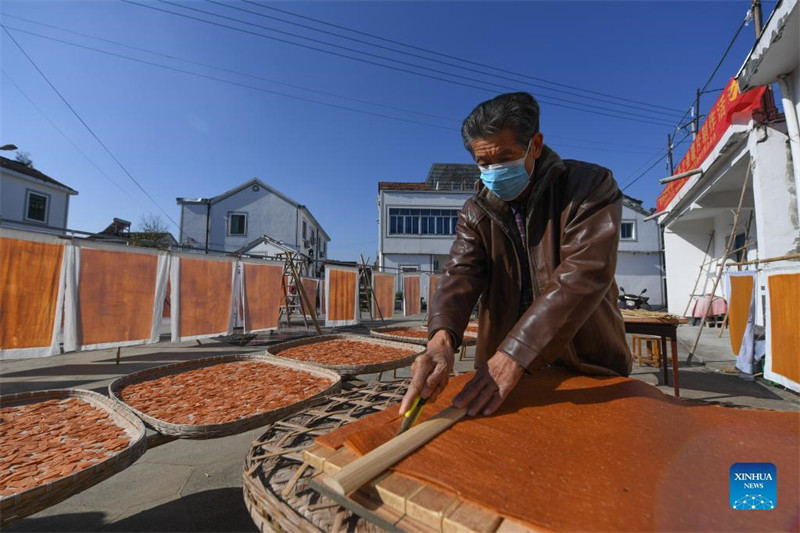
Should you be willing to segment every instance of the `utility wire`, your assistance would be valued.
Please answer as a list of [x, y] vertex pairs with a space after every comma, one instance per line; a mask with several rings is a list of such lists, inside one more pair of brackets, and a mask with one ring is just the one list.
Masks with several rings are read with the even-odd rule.
[[[440, 119], [452, 122], [458, 122], [454, 118], [410, 109], [388, 105], [366, 100], [354, 98], [343, 95], [302, 86], [222, 67], [152, 50], [82, 33], [57, 26], [43, 23], [12, 15], [3, 15], [6, 17], [21, 20], [33, 24], [53, 29], [86, 38], [162, 57], [169, 59], [233, 74], [288, 87], [351, 101], [358, 103], [424, 116]], [[30, 32], [16, 28], [8, 27], [15, 31], [24, 32], [38, 37], [72, 45], [79, 46], [75, 43], [60, 40], [47, 36]], [[100, 51], [96, 49], [91, 50]]]
[[[656, 158], [655, 162], [646, 169], [640, 173], [637, 177], [627, 183], [621, 190], [623, 192], [626, 190], [638, 181], [658, 164], [668, 155], [669, 149], [656, 153]], [[689, 133], [679, 141], [677, 143], [673, 144], [673, 148], [683, 143], [690, 135]], [[638, 172], [638, 168], [636, 172], [635, 170], [631, 175], [632, 176]], [[653, 159], [648, 159], [648, 162], [652, 160]]]
[[[453, 131], [455, 128], [419, 121], [356, 109], [270, 90], [225, 79], [219, 78], [156, 63], [138, 58], [68, 41], [13, 27], [5, 26], [7, 29], [83, 49], [184, 74], [209, 80], [289, 98], [296, 99], [358, 113], [427, 126]], [[636, 148], [627, 144], [609, 143], [584, 139], [578, 139], [556, 135], [549, 135], [548, 138], [606, 146], [626, 148]], [[645, 153], [635, 150], [594, 147], [563, 143], [558, 142], [556, 146], [617, 153]], [[137, 47], [129, 47], [131, 48], [176, 60], [197, 64], [197, 62]], [[221, 70], [258, 79], [262, 79], [256, 76], [220, 68]], [[458, 120], [448, 117], [441, 117], [442, 119], [457, 124]], [[315, 90], [293, 84], [293, 88], [313, 91]], [[202, 63], [198, 63], [204, 67], [216, 69], [219, 67]], [[128, 45], [98, 38], [103, 41], [128, 47]], [[79, 34], [89, 38], [95, 38], [85, 34]], [[393, 109], [403, 110], [402, 108], [389, 107]], [[63, 30], [72, 33], [78, 33], [68, 30]], [[377, 106], [382, 104], [370, 103]], [[273, 80], [263, 79], [269, 81]]]
[[214, 81], [292, 99], [321, 105], [334, 108], [377, 117], [452, 131], [453, 128], [436, 124], [379, 113], [369, 111], [331, 103], [246, 84], [177, 68], [150, 61], [71, 42], [11, 27], [0, 25], [8, 31], [8, 29], [54, 41], [76, 47], [93, 51], [114, 57], [121, 58], [167, 70], [194, 76], [200, 78]]
[[[52, 83], [5, 26], [0, 24], [4, 31], [16, 46], [62, 101], [102, 147], [106, 152], [117, 164], [129, 178], [164, 215], [180, 232], [181, 228], [142, 186], [96, 134]], [[179, 235], [181, 241], [184, 237]]]
[[[750, 13], [749, 11], [738, 28], [714, 70], [709, 77], [700, 91], [702, 95], [708, 92], [716, 92], [723, 89], [707, 91], [706, 90], [711, 83], [719, 69], [720, 69], [725, 59], [735, 43], [739, 35], [748, 22], [750, 17]], [[695, 104], [691, 104], [675, 126], [674, 131], [676, 131], [684, 127], [689, 124], [683, 122], [691, 112]]]
[[[127, 0], [121, 0], [122, 2], [215, 26], [224, 28], [323, 53], [414, 75], [495, 94], [497, 91], [489, 88], [429, 74], [418, 72], [404, 68], [352, 56], [338, 52], [296, 42], [281, 38], [275, 37], [233, 26], [197, 17]], [[541, 98], [539, 100], [549, 105], [606, 116], [619, 119], [662, 126], [671, 126], [672, 124], [651, 117], [633, 118], [636, 114], [630, 113], [623, 115], [616, 114], [591, 108], [581, 108], [563, 104]], [[240, 23], [253, 26], [257, 25], [236, 19], [231, 19]], [[185, 9], [203, 12], [202, 10], [185, 6], [179, 6]], [[466, 78], [452, 73], [442, 72], [448, 76]], [[476, 81], [490, 85], [498, 85], [478, 80]], [[205, 12], [221, 18], [231, 18]], [[277, 31], [262, 26], [258, 26], [271, 31]], [[397, 63], [399, 62], [388, 57], [388, 60]], [[375, 55], [357, 51], [356, 52], [368, 55]], [[417, 65], [413, 65], [419, 68], [424, 68]], [[585, 107], [585, 104], [577, 104]], [[513, 90], [519, 89], [509, 88]]]
[[[516, 83], [525, 83], [539, 88], [546, 91], [558, 92], [558, 94], [569, 94], [581, 98], [599, 101], [606, 104], [624, 107], [623, 111], [633, 107], [646, 112], [665, 115], [674, 118], [676, 111], [662, 111], [654, 110], [649, 106], [645, 107], [638, 104], [625, 103], [602, 100], [594, 96], [589, 96], [573, 91], [548, 87], [539, 82], [523, 81], [518, 78], [523, 76], [516, 74], [517, 78], [485, 72], [487, 71], [464, 66], [414, 53], [404, 51], [394, 47], [381, 45], [364, 40], [346, 36], [339, 33], [317, 28], [306, 24], [299, 23], [236, 6], [216, 0], [206, 0], [206, 2], [216, 5], [291, 25], [333, 36], [369, 46], [420, 59], [458, 69], [475, 73], [486, 76], [491, 76]], [[258, 5], [254, 2], [246, 2]]]
[[466, 59], [383, 37], [326, 21], [307, 16], [250, 0], [241, 0], [246, 3], [256, 5], [262, 8], [289, 15], [364, 36], [442, 57], [485, 68], [556, 86], [581, 91], [598, 96], [635, 104], [639, 104], [662, 109], [667, 111], [679, 113], [677, 109], [608, 94], [548, 80], [499, 68], [495, 66]]
[[142, 203], [123, 188], [95, 163], [87, 154], [83, 152], [71, 138], [65, 134], [54, 121], [35, 103], [4, 69], [0, 68], [0, 71], [22, 95], [50, 124], [64, 139], [72, 145], [75, 150], [79, 153], [107, 179], [111, 183], [133, 201], [140, 206], [144, 210], [153, 215], [152, 211], [145, 207]]
[[[235, 18], [208, 11], [167, 0], [156, 0], [160, 3], [238, 23], [243, 24], [295, 38], [339, 49], [398, 64], [464, 80], [474, 83], [480, 83], [505, 90], [520, 91], [521, 88], [492, 82], [470, 77], [380, 55], [325, 41], [308, 37]], [[585, 103], [558, 97], [548, 96], [551, 101], [557, 101], [569, 104], [588, 107], [593, 105]], [[668, 120], [667, 118], [644, 115], [638, 113], [624, 112], [626, 116], [637, 117], [652, 120]], [[612, 113], [623, 113], [623, 111], [605, 108], [599, 108]], [[589, 112], [597, 112], [593, 106], [588, 109], [580, 109]], [[497, 92], [492, 89], [482, 88], [482, 90]], [[299, 44], [292, 41], [286, 41], [297, 46]], [[351, 59], [358, 59], [351, 56], [344, 55]]]
[[740, 33], [745, 26], [748, 21], [748, 17], [746, 17], [739, 26], [729, 44], [722, 57], [716, 66], [714, 70], [703, 87], [702, 86], [701, 92], [705, 91], [708, 87], [716, 74], [722, 65], [728, 54], [732, 48], [736, 41]]
[[[169, 59], [246, 77], [292, 88], [311, 92], [373, 106], [435, 118], [456, 124], [460, 124], [460, 120], [456, 118], [419, 111], [346, 96], [340, 94], [324, 91], [251, 74], [189, 59], [157, 51], [91, 35], [55, 25], [40, 22], [22, 17], [6, 14], [5, 18], [10, 18], [74, 35], [133, 50], [150, 54]], [[568, 137], [551, 134], [547, 137], [575, 142], [615, 147], [652, 149], [651, 148], [627, 144], [605, 142], [593, 140]], [[31, 32], [25, 32], [31, 35], [50, 40], [55, 40], [55, 38]], [[55, 41], [64, 44], [79, 46], [75, 43], [59, 40]], [[16, 31], [24, 32], [24, 30], [8, 27]]]

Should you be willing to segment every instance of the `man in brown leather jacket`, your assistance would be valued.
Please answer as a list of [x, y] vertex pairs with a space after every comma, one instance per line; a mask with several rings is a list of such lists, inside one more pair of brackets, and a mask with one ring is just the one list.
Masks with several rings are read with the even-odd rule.
[[597, 165], [562, 158], [543, 144], [543, 136], [539, 129], [539, 107], [535, 99], [525, 92], [500, 95], [477, 106], [461, 125], [465, 146], [481, 169], [481, 189], [467, 201], [459, 214], [455, 241], [437, 288], [437, 296], [429, 312], [429, 340], [426, 351], [414, 361], [412, 383], [400, 406], [400, 413], [407, 411], [417, 394], [432, 401], [447, 385], [455, 354], [476, 302], [480, 297], [476, 374], [454, 400], [455, 407], [468, 407], [469, 416], [494, 413], [525, 372], [533, 372], [555, 362], [585, 373], [627, 376], [631, 370], [631, 357], [625, 337], [624, 324], [616, 304], [618, 291], [614, 278], [623, 197], [610, 171]]

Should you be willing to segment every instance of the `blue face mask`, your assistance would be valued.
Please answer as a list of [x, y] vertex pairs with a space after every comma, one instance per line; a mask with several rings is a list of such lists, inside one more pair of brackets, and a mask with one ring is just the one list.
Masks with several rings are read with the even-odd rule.
[[530, 147], [530, 141], [524, 157], [520, 159], [504, 163], [485, 166], [479, 166], [481, 173], [481, 179], [487, 188], [498, 197], [502, 200], [507, 201], [515, 200], [525, 189], [529, 183], [530, 177], [525, 168], [525, 163]]

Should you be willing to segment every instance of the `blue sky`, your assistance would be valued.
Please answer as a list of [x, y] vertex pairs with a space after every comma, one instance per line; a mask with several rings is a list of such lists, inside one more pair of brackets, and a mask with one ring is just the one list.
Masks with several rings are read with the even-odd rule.
[[[160, 207], [155, 206], [80, 122], [7, 35], [2, 31], [2, 106], [0, 144], [13, 143], [31, 155], [36, 168], [80, 191], [71, 203], [69, 225], [76, 230], [99, 231], [116, 216], [138, 223], [148, 213], [180, 220], [176, 197], [214, 196], [256, 176], [308, 207], [332, 237], [329, 257], [345, 260], [377, 255], [377, 181], [423, 181], [432, 162], [471, 162], [460, 140], [459, 123], [477, 103], [508, 90], [527, 90], [540, 99], [544, 140], [563, 157], [595, 162], [611, 168], [623, 188], [656, 161], [656, 165], [624, 192], [653, 207], [665, 174], [666, 138], [716, 66], [749, 8], [749, 1], [705, 2], [275, 2], [147, 0], [58, 1], [2, 0], [2, 24], [113, 155]], [[753, 24], [744, 28], [708, 89], [721, 89], [738, 70], [754, 42]], [[360, 43], [261, 16], [256, 13], [351, 37]], [[444, 64], [367, 45], [365, 41], [449, 64]], [[242, 32], [186, 18], [200, 18], [247, 30]], [[282, 39], [334, 52], [326, 53], [274, 40]], [[717, 93], [704, 95], [700, 108], [708, 109]], [[765, 21], [776, 2], [763, 2]], [[433, 79], [396, 70], [404, 69], [448, 80]], [[360, 57], [358, 62], [335, 54]], [[677, 164], [688, 140], [677, 153]]]

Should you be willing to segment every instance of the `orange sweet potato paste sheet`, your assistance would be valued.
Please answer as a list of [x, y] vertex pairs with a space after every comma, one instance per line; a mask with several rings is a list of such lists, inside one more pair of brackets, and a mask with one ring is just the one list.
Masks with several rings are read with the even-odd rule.
[[420, 276], [410, 276], [403, 279], [405, 308], [405, 316], [411, 316], [419, 314], [421, 312], [420, 305]]
[[770, 300], [771, 342], [772, 371], [796, 382], [800, 382], [800, 363], [798, 359], [800, 348], [800, 273], [771, 275], [768, 280]]
[[86, 345], [150, 339], [152, 323], [153, 305], [157, 273], [157, 256], [152, 254], [121, 252], [83, 248], [81, 255], [79, 296], [80, 300], [80, 317], [79, 324], [81, 343]]
[[391, 274], [382, 274], [374, 273], [372, 281], [374, 294], [373, 309], [373, 316], [376, 320], [380, 317], [387, 318], [391, 318], [394, 312], [395, 276]]
[[348, 321], [356, 319], [355, 312], [356, 307], [355, 294], [356, 289], [357, 275], [354, 271], [334, 269], [329, 267], [329, 278], [330, 282], [329, 293], [329, 315], [328, 320], [337, 320]]
[[14, 239], [0, 238], [0, 278], [2, 282], [0, 289], [0, 348], [8, 349], [30, 348], [51, 346], [55, 317], [61, 264], [64, 251], [64, 245], [36, 242]]
[[226, 331], [228, 326], [231, 291], [231, 275], [232, 269], [231, 262], [196, 259], [180, 258], [180, 312], [181, 336], [186, 337], [197, 335], [213, 334]]
[[[524, 377], [497, 413], [490, 417], [465, 418], [395, 466], [394, 470], [460, 496], [466, 500], [535, 527], [571, 531], [731, 531], [750, 530], [781, 531], [797, 530], [800, 523], [800, 446], [800, 413], [737, 409], [688, 402], [668, 397], [652, 386], [634, 379], [579, 376], [562, 369], [548, 368], [536, 375]], [[734, 511], [729, 504], [730, 465], [741, 462], [769, 462], [777, 467], [777, 507], [770, 511]], [[317, 443], [334, 448], [344, 445], [361, 455], [394, 437], [401, 422], [394, 406], [317, 439]], [[440, 398], [423, 411], [422, 420], [448, 406], [454, 396], [473, 375], [467, 374], [454, 379]]]
[[245, 263], [244, 267], [245, 271], [246, 305], [244, 310], [246, 323], [248, 330], [257, 330], [274, 328], [278, 327], [280, 307], [283, 296], [282, 282], [283, 268], [278, 265], [261, 265]]

